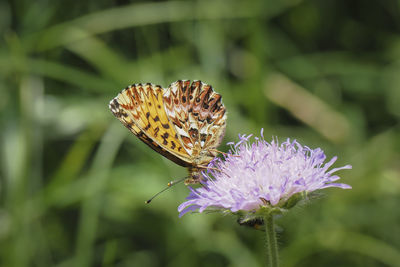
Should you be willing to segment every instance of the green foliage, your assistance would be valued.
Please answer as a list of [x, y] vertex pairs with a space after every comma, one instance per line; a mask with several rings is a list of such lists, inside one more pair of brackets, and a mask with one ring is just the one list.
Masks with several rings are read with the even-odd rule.
[[277, 1], [247, 0], [159, 1], [155, 2], [90, 0], [86, 1], [14, 1], [0, 1], [0, 158], [0, 265], [17, 267], [36, 266], [261, 266], [265, 263], [263, 233], [237, 225], [233, 217], [216, 213], [187, 215], [178, 219], [177, 207], [188, 194], [188, 189], [180, 184], [147, 205], [143, 202], [165, 186], [168, 181], [185, 176], [186, 170], [161, 157], [130, 134], [110, 113], [107, 102], [130, 83], [151, 82], [165, 86], [178, 79], [202, 79], [222, 94], [229, 113], [225, 142], [237, 141], [237, 133], [256, 134], [264, 127], [264, 135], [295, 138], [313, 148], [322, 147], [329, 157], [340, 156], [336, 166], [353, 165], [353, 170], [340, 172], [343, 182], [353, 186], [352, 190], [328, 189], [323, 197], [278, 219], [282, 266], [400, 266], [400, 133], [399, 128], [400, 106], [400, 72], [399, 4], [393, 1], [343, 1], [291, 0]]

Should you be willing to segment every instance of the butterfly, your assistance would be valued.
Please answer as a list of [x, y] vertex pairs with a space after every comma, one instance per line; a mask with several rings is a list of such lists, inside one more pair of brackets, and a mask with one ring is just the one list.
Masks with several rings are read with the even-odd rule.
[[225, 132], [227, 115], [220, 94], [216, 93], [211, 86], [198, 80], [178, 80], [165, 89], [160, 86], [149, 83], [143, 84], [136, 84], [129, 86], [120, 92], [115, 98], [110, 101], [109, 107], [111, 111], [122, 123], [126, 127], [143, 142], [160, 154], [181, 166], [188, 168], [189, 178], [185, 179], [185, 184], [192, 184], [201, 182], [201, 170], [207, 168], [207, 166], [216, 155], [216, 148], [221, 142]]

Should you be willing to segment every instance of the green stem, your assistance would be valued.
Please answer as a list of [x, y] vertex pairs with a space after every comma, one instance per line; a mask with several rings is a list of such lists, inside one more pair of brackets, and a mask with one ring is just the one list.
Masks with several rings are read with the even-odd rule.
[[267, 254], [268, 262], [268, 266], [273, 267], [278, 267], [279, 265], [278, 248], [275, 230], [274, 227], [274, 222], [273, 215], [271, 214], [269, 214], [264, 217], [265, 222], [266, 242]]

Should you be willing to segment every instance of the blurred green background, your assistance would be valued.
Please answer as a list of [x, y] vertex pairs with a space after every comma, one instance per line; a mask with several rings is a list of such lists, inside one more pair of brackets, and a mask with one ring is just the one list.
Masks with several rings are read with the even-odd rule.
[[[39, 266], [264, 266], [264, 233], [237, 225], [236, 218], [215, 213], [178, 216], [177, 207], [189, 193], [185, 186], [178, 185], [148, 205], [143, 202], [164, 187], [168, 181], [186, 176], [186, 170], [157, 154], [128, 132], [108, 109], [108, 102], [123, 88], [132, 83], [150, 82], [166, 86], [178, 79], [200, 79], [212, 85], [221, 94], [228, 111], [227, 133], [223, 142], [238, 141], [237, 134], [258, 134], [263, 127], [265, 137], [295, 138], [305, 145], [323, 148], [328, 157], [340, 156], [334, 167], [352, 164], [354, 169], [339, 172], [343, 182], [353, 186], [352, 190], [326, 189], [321, 198], [278, 219], [282, 266], [400, 266], [400, 3], [396, 1], [295, 0], [269, 1], [224, 0], [170, 1], [89, 0], [85, 1], [14, 0], [0, 2], [0, 118], [1, 122], [0, 213], [0, 265], [9, 267]], [[222, 144], [220, 150], [227, 151], [228, 147]]]

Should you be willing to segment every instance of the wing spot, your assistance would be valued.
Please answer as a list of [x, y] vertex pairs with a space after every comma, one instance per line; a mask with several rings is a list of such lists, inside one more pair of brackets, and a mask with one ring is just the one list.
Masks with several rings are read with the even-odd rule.
[[150, 112], [147, 112], [146, 115], [147, 120], [150, 116]]
[[191, 143], [191, 142], [190, 138], [189, 138], [185, 136], [181, 136], [182, 141], [186, 144]]
[[115, 107], [119, 108], [119, 102], [115, 99], [114, 98], [113, 103], [115, 106]]
[[197, 83], [196, 85], [197, 82], [193, 82], [191, 85], [190, 92], [193, 93], [197, 86]]
[[154, 137], [157, 137], [159, 130], [160, 130], [159, 127], [157, 127], [155, 128]]
[[196, 139], [198, 138], [198, 130], [193, 128], [192, 127], [189, 131], [189, 136], [190, 134], [191, 138]]
[[186, 97], [184, 96], [182, 96], [182, 102], [185, 103], [186, 101]]
[[171, 149], [174, 150], [176, 146], [174, 141], [171, 141]]
[[150, 123], [143, 129], [146, 131], [150, 129], [151, 125]]
[[150, 102], [148, 102], [148, 106], [152, 106], [152, 103]]
[[189, 85], [185, 84], [184, 85], [182, 88], [182, 93], [185, 93], [187, 89], [187, 86]]
[[161, 105], [158, 104], [157, 107], [159, 109], [161, 109]]
[[163, 138], [163, 143], [164, 145], [168, 145], [168, 143], [167, 139], [169, 136], [169, 134], [168, 133], [164, 133], [161, 137]]
[[158, 115], [153, 119], [154, 121], [155, 122], [156, 122], [160, 120]]
[[162, 127], [165, 129], [169, 129], [170, 128], [169, 124], [163, 124], [162, 122]]

